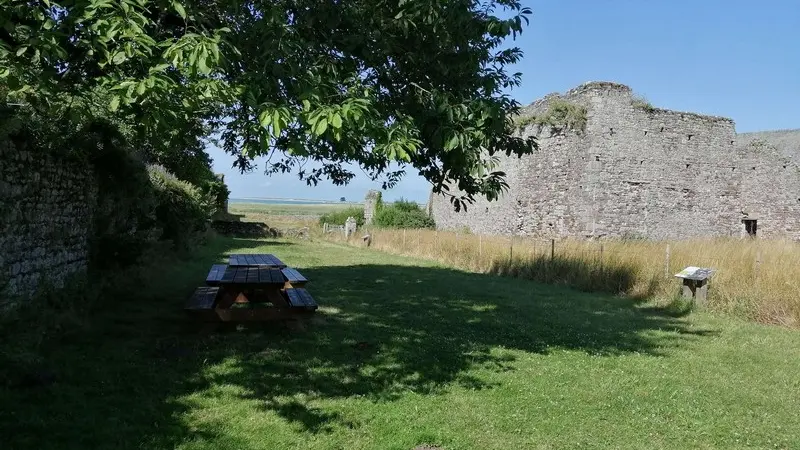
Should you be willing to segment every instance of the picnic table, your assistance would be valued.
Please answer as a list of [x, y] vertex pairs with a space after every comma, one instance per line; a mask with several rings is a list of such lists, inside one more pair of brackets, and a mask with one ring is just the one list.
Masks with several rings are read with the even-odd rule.
[[272, 254], [231, 254], [227, 265], [221, 264], [213, 264], [206, 278], [206, 286], [198, 287], [186, 303], [185, 310], [191, 314], [211, 320], [232, 321], [259, 321], [291, 318], [314, 312], [319, 307], [304, 287], [308, 280], [297, 270], [289, 267]]

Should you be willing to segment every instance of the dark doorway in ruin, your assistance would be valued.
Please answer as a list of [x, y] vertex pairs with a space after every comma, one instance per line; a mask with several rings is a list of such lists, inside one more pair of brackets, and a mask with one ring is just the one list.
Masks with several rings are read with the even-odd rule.
[[751, 237], [755, 237], [757, 233], [757, 220], [753, 219], [743, 219], [742, 222], [744, 224], [746, 233]]

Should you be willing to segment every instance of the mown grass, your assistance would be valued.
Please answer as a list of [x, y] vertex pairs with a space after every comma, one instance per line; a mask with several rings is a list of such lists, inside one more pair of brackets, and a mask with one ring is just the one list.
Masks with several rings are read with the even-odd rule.
[[710, 283], [708, 309], [764, 323], [800, 328], [800, 243], [787, 241], [754, 239], [719, 239], [660, 242], [641, 240], [620, 240], [586, 241], [565, 240], [551, 241], [518, 238], [480, 236], [464, 233], [423, 230], [386, 230], [374, 229], [370, 231], [374, 248], [389, 252], [426, 258], [471, 271], [523, 277], [546, 283], [570, 286], [583, 290], [627, 295], [632, 298], [657, 298], [667, 303], [672, 301], [679, 290], [680, 283], [673, 275], [688, 266], [710, 267], [717, 270]]
[[[330, 243], [218, 239], [188, 257], [156, 259], [114, 297], [105, 298], [91, 315], [63, 335], [41, 343], [41, 369], [52, 373], [55, 383], [25, 387], [25, 373], [0, 387], [0, 428], [4, 448], [355, 449], [410, 449], [425, 443], [448, 449], [573, 448], [798, 448], [800, 442], [800, 335], [790, 330], [698, 313], [687, 314], [604, 294], [592, 294], [526, 280], [463, 272], [431, 262]], [[209, 266], [231, 252], [272, 252], [313, 280], [307, 287], [323, 307], [304, 331], [277, 324], [212, 332], [194, 329], [180, 311], [184, 300], [203, 281]], [[4, 335], [3, 346], [13, 346], [17, 340]]]

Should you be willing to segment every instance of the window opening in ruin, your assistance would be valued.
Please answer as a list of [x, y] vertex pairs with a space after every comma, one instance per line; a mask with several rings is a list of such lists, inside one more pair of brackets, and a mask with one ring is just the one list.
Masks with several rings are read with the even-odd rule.
[[746, 233], [751, 237], [755, 237], [757, 234], [757, 220], [755, 219], [743, 219], [742, 222], [744, 224]]
[[660, 130], [662, 133], [664, 131], [664, 127], [661, 127]]
[[694, 136], [690, 134], [688, 136], [688, 140], [692, 140], [690, 139]]
[[615, 133], [613, 128], [610, 128], [610, 134], [612, 135], [616, 134]]
[[752, 167], [752, 170], [756, 170], [756, 167]]
[[643, 160], [640, 160], [640, 165], [644, 164], [643, 163]]
[[646, 129], [644, 132], [645, 137], [646, 136], [648, 132]]
[[786, 169], [788, 167], [785, 165], [783, 165], [783, 169]]
[[595, 161], [600, 161], [600, 156], [598, 155], [595, 156]]
[[690, 166], [690, 164], [687, 163], [686, 166], [687, 170]]

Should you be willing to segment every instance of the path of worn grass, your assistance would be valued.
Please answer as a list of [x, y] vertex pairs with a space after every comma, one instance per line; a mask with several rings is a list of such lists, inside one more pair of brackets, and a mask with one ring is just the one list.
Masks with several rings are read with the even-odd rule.
[[[800, 440], [800, 333], [695, 314], [680, 318], [627, 301], [518, 280], [463, 273], [415, 260], [325, 243], [273, 243], [219, 239], [197, 256], [174, 265], [158, 263], [136, 301], [111, 298], [89, 326], [47, 346], [47, 365], [59, 379], [53, 386], [34, 388], [0, 388], [0, 427], [4, 448], [359, 449], [410, 449], [425, 442], [449, 449], [574, 448], [799, 448]], [[231, 251], [273, 252], [312, 279], [309, 289], [323, 307], [306, 332], [277, 327], [202, 334], [186, 326], [181, 307], [185, 298], [204, 279], [208, 266]]]

